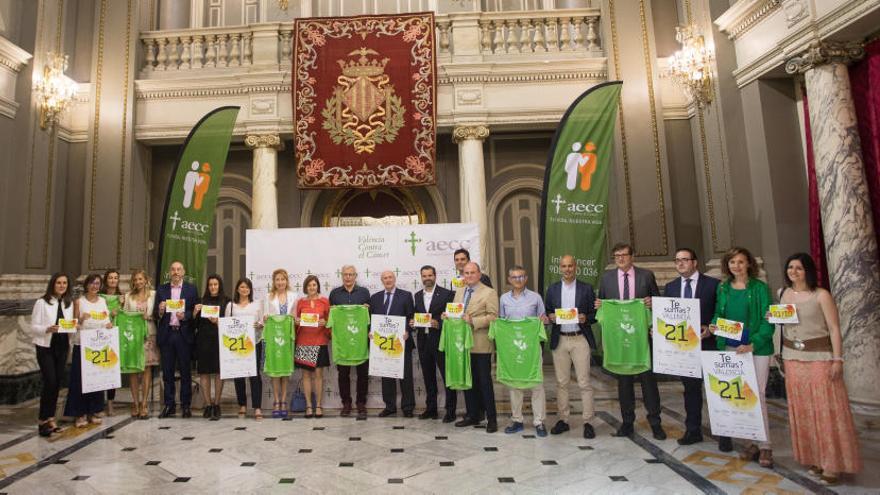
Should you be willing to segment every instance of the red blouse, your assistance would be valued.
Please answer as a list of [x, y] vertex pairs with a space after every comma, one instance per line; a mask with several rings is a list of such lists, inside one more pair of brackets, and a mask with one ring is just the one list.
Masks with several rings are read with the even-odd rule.
[[[296, 345], [327, 345], [329, 342], [330, 330], [324, 326], [314, 327], [297, 325], [296, 332]], [[298, 319], [303, 312], [310, 313], [320, 313], [320, 319], [327, 321], [329, 314], [329, 300], [322, 296], [320, 296], [316, 299], [311, 300], [306, 297], [302, 298], [297, 301], [295, 314]]]

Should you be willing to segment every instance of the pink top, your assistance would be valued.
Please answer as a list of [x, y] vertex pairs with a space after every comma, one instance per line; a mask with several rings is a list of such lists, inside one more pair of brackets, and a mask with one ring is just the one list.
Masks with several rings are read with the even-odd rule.
[[628, 274], [629, 298], [627, 299], [633, 299], [635, 291], [635, 274], [634, 267], [631, 267], [628, 272], [624, 272], [619, 269], [617, 270], [618, 280], [618, 287], [619, 291], [618, 294], [620, 299], [624, 299], [624, 273]]

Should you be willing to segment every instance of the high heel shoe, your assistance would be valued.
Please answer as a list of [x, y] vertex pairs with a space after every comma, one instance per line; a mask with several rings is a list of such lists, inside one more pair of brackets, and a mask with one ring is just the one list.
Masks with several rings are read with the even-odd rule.
[[304, 418], [305, 418], [309, 419], [314, 417], [313, 411], [311, 407], [306, 407]]
[[272, 418], [276, 419], [281, 417], [280, 404], [282, 403], [275, 402], [273, 405]]
[[317, 418], [323, 418], [323, 409], [320, 405], [315, 408], [315, 412], [314, 417]]

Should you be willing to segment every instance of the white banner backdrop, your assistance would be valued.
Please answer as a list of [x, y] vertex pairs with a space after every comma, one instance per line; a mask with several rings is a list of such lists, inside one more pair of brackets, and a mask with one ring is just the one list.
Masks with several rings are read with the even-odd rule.
[[[302, 283], [309, 274], [317, 275], [321, 284], [321, 293], [327, 297], [332, 289], [341, 285], [341, 266], [349, 264], [355, 266], [358, 272], [357, 283], [373, 293], [382, 289], [380, 275], [383, 270], [396, 271], [398, 287], [414, 293], [421, 289], [420, 267], [424, 265], [433, 265], [437, 271], [437, 284], [449, 288], [454, 274], [453, 252], [462, 247], [470, 252], [472, 261], [480, 263], [479, 232], [476, 224], [424, 224], [420, 225], [390, 226], [305, 228], [264, 230], [248, 230], [246, 234], [247, 255], [246, 275], [254, 284], [255, 300], [265, 300], [271, 281], [271, 273], [279, 267], [288, 271], [292, 290], [302, 296]], [[338, 391], [336, 366], [332, 366], [324, 372], [324, 406], [329, 407], [342, 407]], [[416, 349], [413, 353], [414, 381], [417, 405], [423, 406], [425, 401], [424, 383]], [[382, 407], [380, 379], [371, 376], [367, 407]], [[291, 390], [300, 389], [301, 373], [297, 370], [293, 379]], [[356, 372], [352, 369], [350, 377], [352, 397], [355, 395]], [[443, 400], [442, 377], [438, 377], [439, 403], [442, 408]], [[271, 389], [264, 385], [264, 396], [270, 395]]]

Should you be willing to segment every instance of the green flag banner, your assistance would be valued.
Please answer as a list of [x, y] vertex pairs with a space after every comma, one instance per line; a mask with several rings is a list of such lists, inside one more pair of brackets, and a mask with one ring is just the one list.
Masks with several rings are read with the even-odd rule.
[[541, 233], [541, 279], [539, 283], [542, 293], [547, 286], [561, 279], [559, 268], [560, 257], [569, 253], [576, 258], [578, 278], [596, 287], [605, 261], [606, 228], [608, 201], [608, 193], [614, 130], [622, 81], [615, 81], [597, 85], [583, 93], [568, 109], [556, 131], [546, 167], [543, 191]]
[[213, 224], [215, 208], [234, 125], [240, 106], [227, 106], [211, 111], [199, 121], [187, 137], [179, 157], [176, 172], [171, 181], [166, 199], [158, 256], [159, 262], [156, 279], [160, 283], [168, 282], [168, 268], [173, 261], [181, 261], [185, 268], [187, 281], [199, 287], [199, 281], [204, 274], [206, 255]]

